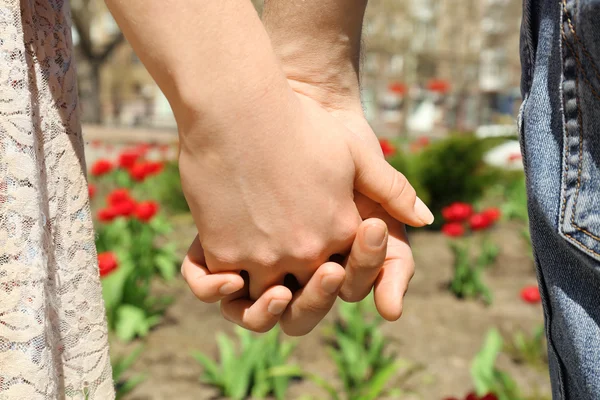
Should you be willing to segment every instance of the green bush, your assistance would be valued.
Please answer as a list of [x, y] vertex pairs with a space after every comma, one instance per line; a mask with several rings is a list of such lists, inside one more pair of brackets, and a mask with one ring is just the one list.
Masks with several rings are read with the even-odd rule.
[[486, 165], [483, 161], [484, 154], [489, 150], [507, 139], [501, 138], [479, 139], [473, 135], [455, 134], [445, 139], [433, 142], [416, 153], [400, 152], [388, 159], [391, 165], [404, 174], [415, 188], [420, 198], [430, 207], [436, 218], [435, 227], [439, 227], [442, 221], [441, 216], [442, 208], [453, 202], [458, 201], [472, 203], [480, 199], [488, 188], [500, 179], [503, 173], [497, 169]]

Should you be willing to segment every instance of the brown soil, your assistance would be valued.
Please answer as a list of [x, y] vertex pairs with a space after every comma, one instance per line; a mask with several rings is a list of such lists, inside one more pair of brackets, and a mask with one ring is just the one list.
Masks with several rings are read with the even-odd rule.
[[[389, 338], [390, 349], [406, 360], [423, 365], [423, 369], [401, 384], [404, 399], [436, 400], [451, 396], [463, 397], [472, 387], [469, 371], [471, 361], [481, 345], [487, 331], [494, 326], [507, 335], [519, 329], [531, 332], [543, 322], [541, 305], [527, 305], [519, 298], [519, 291], [523, 286], [536, 283], [534, 269], [526, 247], [519, 233], [521, 226], [504, 223], [493, 232], [493, 237], [502, 249], [495, 266], [487, 272], [486, 279], [494, 295], [494, 304], [488, 307], [476, 301], [461, 301], [452, 296], [445, 287], [452, 274], [452, 259], [444, 237], [437, 233], [417, 231], [411, 238], [417, 264], [417, 271], [406, 299], [404, 315], [398, 322], [384, 324], [383, 331]], [[233, 326], [221, 317], [217, 305], [208, 305], [197, 301], [181, 279], [170, 285], [157, 288], [176, 297], [176, 301], [168, 310], [164, 323], [155, 329], [145, 340], [145, 349], [132, 371], [147, 373], [148, 379], [127, 398], [162, 400], [212, 399], [217, 394], [214, 390], [200, 383], [201, 367], [190, 355], [191, 351], [199, 350], [214, 355], [216, 351], [214, 336], [217, 331], [231, 332]], [[336, 381], [335, 367], [326, 354], [322, 336], [323, 323], [306, 337], [298, 339], [299, 344], [292, 361], [332, 382]], [[525, 365], [518, 365], [503, 354], [498, 364], [516, 379], [523, 391], [531, 393], [537, 389], [548, 398], [550, 391], [547, 373]], [[326, 398], [326, 394], [309, 382], [297, 382], [290, 387], [288, 399], [297, 399], [304, 394], [313, 398]], [[195, 234], [193, 225], [185, 220], [178, 223], [178, 238], [182, 238], [182, 253]], [[139, 345], [135, 343], [125, 346], [114, 341], [112, 350], [116, 355]]]

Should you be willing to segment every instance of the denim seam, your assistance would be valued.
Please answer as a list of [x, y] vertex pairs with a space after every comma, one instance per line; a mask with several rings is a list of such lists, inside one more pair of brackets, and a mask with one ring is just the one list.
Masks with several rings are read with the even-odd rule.
[[600, 72], [597, 67], [591, 55], [587, 49], [582, 41], [577, 34], [571, 19], [568, 13], [566, 6], [566, 0], [563, 0], [563, 9], [568, 22], [569, 28], [575, 40], [580, 46], [583, 53], [590, 62], [591, 66], [595, 73], [596, 77], [600, 80]]
[[526, 92], [530, 91], [533, 81], [533, 76], [534, 72], [535, 62], [533, 47], [533, 41], [531, 29], [531, 1], [524, 0], [524, 12], [523, 18], [526, 19], [523, 23], [527, 24], [526, 29], [526, 33], [524, 50], [526, 51], [527, 55], [526, 55], [529, 60], [527, 67], [526, 86]]
[[[578, 94], [579, 90], [579, 74], [575, 72], [575, 98], [577, 106], [577, 122], [579, 130], [578, 135], [578, 150], [577, 181], [573, 205], [571, 208], [572, 212], [570, 223], [572, 227], [595, 240], [600, 242], [600, 237], [597, 236], [576, 224], [575, 219], [576, 211], [581, 184], [581, 178], [583, 162], [583, 142], [582, 131], [583, 127], [581, 106]], [[564, 28], [564, 20], [560, 25], [562, 41], [568, 48], [575, 60], [582, 78], [589, 87], [593, 95], [600, 100], [600, 96], [594, 89], [593, 85], [587, 77], [577, 51], [579, 48], [587, 57], [591, 57], [589, 53], [577, 35], [568, 11], [566, 0], [562, 0], [562, 11], [561, 16], [566, 17], [567, 23], [574, 38], [578, 49], [576, 49], [570, 44]], [[570, 145], [569, 140], [570, 135], [568, 126], [566, 126], [565, 154], [565, 158], [564, 162], [565, 166], [564, 176], [565, 184], [565, 191], [568, 184], [568, 177], [569, 163], [568, 158]], [[596, 255], [600, 254], [561, 229], [563, 235], [569, 238], [587, 251]], [[563, 196], [563, 204], [561, 214], [561, 227], [564, 226], [564, 220], [567, 198], [566, 192]], [[593, 68], [597, 75], [599, 75], [593, 59], [589, 59]], [[576, 0], [576, 8], [579, 2]]]
[[[600, 100], [600, 94], [595, 90], [593, 85], [587, 76], [586, 72], [577, 53], [576, 49], [574, 49], [572, 45], [567, 41], [566, 34], [563, 33], [563, 38], [565, 39], [565, 43], [571, 52], [574, 54], [577, 65], [582, 75], [584, 81], [589, 87], [594, 97]], [[564, 28], [563, 31], [564, 33]]]

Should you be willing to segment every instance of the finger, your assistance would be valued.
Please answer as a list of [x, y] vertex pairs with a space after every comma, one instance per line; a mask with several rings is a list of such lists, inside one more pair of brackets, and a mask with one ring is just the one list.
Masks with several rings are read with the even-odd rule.
[[283, 285], [284, 277], [281, 272], [274, 268], [269, 268], [262, 265], [254, 265], [247, 268], [249, 275], [249, 298], [252, 300], [256, 300], [271, 287], [278, 285]]
[[392, 216], [399, 221], [417, 227], [431, 224], [434, 218], [432, 213], [422, 201], [417, 197], [414, 189], [404, 176], [377, 154], [363, 147], [356, 141], [350, 141], [356, 168], [355, 189], [378, 203]]
[[318, 268], [305, 287], [295, 293], [293, 298], [288, 307], [282, 315], [280, 322], [283, 331], [290, 336], [300, 336], [309, 333], [323, 318], [328, 313], [335, 302], [340, 288], [344, 282], [345, 276], [345, 272], [342, 266], [333, 262], [326, 262]]
[[244, 285], [244, 280], [237, 272], [226, 272], [211, 274], [204, 264], [205, 260], [202, 247], [197, 235], [183, 261], [181, 268], [181, 272], [188, 285], [196, 297], [204, 302], [211, 303], [218, 301], [231, 294], [242, 289]]
[[374, 298], [377, 309], [381, 316], [387, 320], [392, 321], [399, 319], [403, 311], [403, 300], [415, 270], [415, 263], [405, 229], [404, 225], [390, 219], [387, 221], [389, 232], [386, 259], [380, 272], [375, 282]]
[[385, 260], [387, 247], [387, 226], [382, 220], [375, 218], [364, 220], [359, 228], [346, 264], [346, 278], [339, 294], [340, 298], [348, 302], [356, 302], [365, 298], [371, 290]]
[[206, 267], [193, 261], [187, 255], [183, 261], [181, 271], [183, 276], [191, 290], [197, 298], [206, 303], [214, 303], [233, 293], [242, 289], [244, 285], [244, 282], [240, 275], [234, 272], [226, 272], [211, 274]]
[[268, 331], [276, 325], [284, 311], [292, 299], [292, 294], [290, 290], [283, 286], [275, 286], [266, 290], [259, 299], [254, 302], [246, 297], [248, 289], [244, 289], [245, 293], [235, 294], [221, 301], [221, 314], [228, 320], [235, 323], [244, 328], [256, 332], [263, 333]]

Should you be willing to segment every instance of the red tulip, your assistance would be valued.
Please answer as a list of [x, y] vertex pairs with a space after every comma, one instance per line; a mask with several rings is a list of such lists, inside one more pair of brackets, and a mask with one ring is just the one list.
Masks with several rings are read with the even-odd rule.
[[119, 188], [121, 189], [116, 189], [111, 192], [107, 197], [107, 202], [110, 206], [114, 206], [123, 202], [127, 201], [131, 199], [130, 194], [128, 189], [124, 188]]
[[488, 227], [492, 225], [493, 221], [488, 217], [486, 215], [479, 213], [481, 214], [475, 214], [470, 217], [469, 222], [470, 228], [474, 231], [487, 229]]
[[380, 139], [379, 142], [384, 155], [384, 157], [392, 156], [396, 153], [396, 149], [395, 147], [389, 140], [385, 139]]
[[95, 185], [93, 184], [89, 184], [88, 187], [88, 191], [89, 197], [90, 199], [94, 198], [95, 195], [97, 190]]
[[115, 212], [116, 216], [122, 216], [127, 217], [131, 216], [134, 212], [136, 208], [136, 202], [132, 199], [128, 199], [114, 205], [114, 206], [109, 207]]
[[465, 400], [479, 400], [479, 397], [475, 394], [477, 393], [472, 392], [466, 395]]
[[159, 162], [147, 162], [145, 165], [147, 175], [153, 175], [157, 174], [161, 172], [163, 168], [163, 163]]
[[540, 302], [541, 301], [541, 297], [538, 286], [527, 286], [521, 290], [521, 298], [526, 302], [531, 304], [535, 304]]
[[113, 169], [113, 164], [109, 161], [105, 159], [98, 159], [93, 165], [91, 169], [91, 171], [92, 175], [97, 176], [101, 176], [109, 172]]
[[114, 209], [109, 207], [109, 208], [102, 209], [98, 211], [98, 219], [103, 222], [110, 222], [114, 220], [118, 215]]
[[120, 154], [118, 159], [118, 163], [121, 168], [126, 169], [130, 168], [134, 165], [138, 158], [139, 158], [140, 154], [137, 150], [125, 150]]
[[148, 174], [147, 168], [145, 163], [137, 163], [129, 169], [129, 173], [132, 179], [136, 181], [140, 182], [144, 180]]
[[99, 269], [100, 277], [104, 277], [114, 271], [118, 266], [118, 262], [116, 256], [111, 252], [104, 252], [99, 254], [98, 255], [98, 265]]
[[147, 222], [155, 216], [159, 208], [157, 203], [152, 201], [143, 201], [145, 202], [140, 202], [137, 206], [135, 210], [135, 215], [140, 221]]
[[465, 229], [463, 225], [457, 222], [449, 222], [451, 223], [447, 223], [442, 226], [442, 231], [446, 236], [453, 237], [459, 237], [464, 235], [465, 231]]
[[465, 220], [469, 218], [473, 213], [473, 209], [471, 205], [466, 203], [460, 202], [455, 202], [446, 207], [442, 209], [442, 214], [445, 220], [451, 222], [460, 222]]
[[488, 218], [492, 223], [498, 221], [501, 215], [501, 211], [497, 208], [495, 207], [491, 207], [484, 210], [483, 210], [481, 214]]

